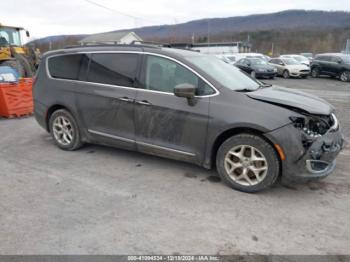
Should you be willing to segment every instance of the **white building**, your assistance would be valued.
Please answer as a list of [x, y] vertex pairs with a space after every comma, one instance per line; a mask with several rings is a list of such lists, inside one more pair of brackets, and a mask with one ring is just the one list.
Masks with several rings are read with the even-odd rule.
[[130, 44], [135, 41], [142, 41], [142, 38], [137, 35], [136, 33], [129, 31], [118, 31], [116, 32], [112, 32], [102, 33], [90, 35], [79, 41], [80, 44], [83, 45], [106, 44]]

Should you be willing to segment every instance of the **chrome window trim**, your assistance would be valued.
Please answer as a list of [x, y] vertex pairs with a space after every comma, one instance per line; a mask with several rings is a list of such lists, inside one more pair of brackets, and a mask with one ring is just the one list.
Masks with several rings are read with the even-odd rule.
[[132, 87], [122, 86], [107, 84], [77, 80], [66, 79], [56, 78], [52, 77], [49, 70], [49, 59], [54, 57], [70, 55], [81, 54], [95, 54], [104, 53], [109, 54], [113, 53], [130, 54], [141, 54], [152, 55], [160, 57], [171, 60], [177, 63], [186, 68], [196, 75], [212, 88], [216, 92], [210, 95], [196, 96], [194, 97], [198, 98], [202, 98], [213, 97], [218, 95], [221, 93], [214, 86], [214, 85], [201, 75], [193, 69], [187, 65], [181, 62], [174, 58], [161, 54], [154, 53], [150, 52], [134, 51], [83, 51], [79, 52], [62, 54], [57, 54], [46, 57], [46, 65], [45, 67], [47, 75], [51, 80], [65, 81], [72, 82], [85, 83], [103, 86], [112, 87], [131, 89], [135, 90], [155, 93], [176, 96], [172, 93], [152, 90]]
[[164, 150], [171, 152], [185, 155], [190, 156], [196, 156], [196, 154], [179, 150], [161, 146], [151, 144], [130, 139], [122, 137], [109, 134], [102, 132], [89, 129], [88, 128], [88, 132], [94, 134], [110, 138], [117, 140], [123, 141], [124, 142], [135, 143], [138, 145], [140, 145], [154, 148]]

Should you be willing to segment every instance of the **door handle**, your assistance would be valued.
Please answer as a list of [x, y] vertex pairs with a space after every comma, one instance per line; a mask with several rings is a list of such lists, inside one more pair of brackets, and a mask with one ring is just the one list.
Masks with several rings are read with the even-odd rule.
[[134, 99], [133, 99], [126, 97], [122, 97], [120, 98], [116, 98], [120, 101], [129, 102], [134, 102]]
[[140, 100], [136, 101], [137, 104], [144, 105], [149, 105], [147, 106], [151, 105], [151, 103], [145, 100], [143, 100], [141, 101]]

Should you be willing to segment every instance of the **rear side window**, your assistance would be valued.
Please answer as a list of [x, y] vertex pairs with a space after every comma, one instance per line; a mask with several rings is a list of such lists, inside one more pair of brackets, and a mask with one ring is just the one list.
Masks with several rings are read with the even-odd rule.
[[87, 54], [75, 54], [73, 55], [65, 55], [52, 57], [48, 59], [48, 66], [51, 77], [60, 79], [77, 80], [84, 80], [86, 73], [88, 62], [89, 60]]
[[318, 56], [318, 58], [317, 56], [315, 60], [322, 61], [329, 61], [327, 62], [331, 61], [331, 57], [327, 56]]
[[90, 82], [106, 84], [121, 86], [130, 87], [134, 87], [134, 81], [136, 76], [139, 54], [126, 54], [108, 53], [104, 54], [102, 53], [100, 54], [92, 54], [91, 59], [87, 81]]

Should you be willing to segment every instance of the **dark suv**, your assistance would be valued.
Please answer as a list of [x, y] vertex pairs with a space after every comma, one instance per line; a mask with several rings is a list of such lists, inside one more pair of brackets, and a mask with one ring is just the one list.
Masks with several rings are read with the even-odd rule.
[[233, 188], [247, 192], [255, 192], [266, 188], [274, 184], [280, 174], [285, 180], [318, 178], [328, 176], [335, 169], [335, 159], [343, 144], [343, 139], [333, 107], [322, 99], [306, 94], [280, 87], [269, 87], [243, 73], [238, 69], [214, 57], [202, 55], [195, 52], [152, 46], [132, 45], [130, 46], [105, 46], [72, 48], [46, 53], [40, 66], [34, 86], [35, 116], [39, 124], [50, 132], [57, 146], [65, 150], [76, 150], [85, 143], [94, 143], [113, 146], [193, 163], [208, 168], [216, 167], [222, 178]]
[[311, 75], [315, 78], [320, 76], [325, 75], [333, 77], [339, 77], [340, 80], [344, 82], [350, 82], [350, 55], [343, 54], [339, 53], [335, 53], [333, 54], [321, 54], [316, 56], [312, 62], [311, 67]]

